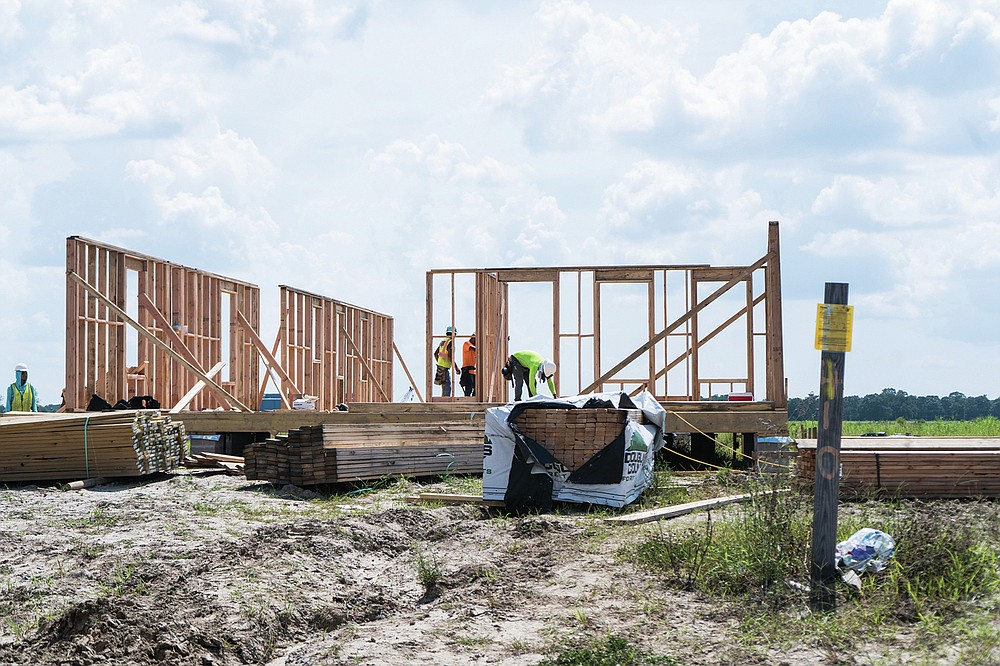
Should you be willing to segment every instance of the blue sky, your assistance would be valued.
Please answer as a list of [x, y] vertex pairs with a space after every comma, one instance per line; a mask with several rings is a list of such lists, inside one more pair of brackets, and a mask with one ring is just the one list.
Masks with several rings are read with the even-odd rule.
[[313, 2], [309, 0], [138, 2], [0, 0], [0, 369], [27, 362], [43, 402], [56, 402], [64, 379], [64, 238], [76, 234], [256, 283], [262, 288], [262, 337], [274, 339], [278, 284], [287, 284], [391, 314], [406, 363], [422, 377], [424, 273], [431, 268], [652, 263], [749, 264], [765, 253], [767, 220], [781, 221], [785, 357], [790, 396], [802, 396], [818, 389], [819, 355], [813, 348], [814, 312], [825, 282], [848, 282], [855, 311], [854, 349], [847, 357], [845, 392], [859, 395], [891, 387], [914, 394], [998, 395], [1000, 314], [1000, 2], [988, 0], [764, 3], [537, 2]]

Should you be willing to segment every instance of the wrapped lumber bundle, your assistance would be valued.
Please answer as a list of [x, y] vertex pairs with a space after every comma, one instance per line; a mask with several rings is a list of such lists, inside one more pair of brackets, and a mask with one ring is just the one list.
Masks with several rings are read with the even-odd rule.
[[302, 486], [375, 479], [390, 475], [431, 476], [443, 474], [479, 472], [482, 468], [483, 452], [483, 426], [465, 421], [430, 423], [356, 424], [326, 424], [289, 430], [287, 437], [273, 438], [250, 445], [245, 451], [245, 471], [247, 478]]
[[548, 510], [553, 501], [566, 501], [620, 507], [632, 502], [652, 483], [655, 453], [662, 447], [666, 413], [651, 393], [643, 391], [632, 397], [622, 391], [549, 399], [536, 396], [530, 400], [487, 409], [485, 429], [485, 454], [483, 464], [483, 500], [502, 501], [509, 510]]
[[24, 482], [106, 477], [134, 477], [173, 470], [181, 465], [188, 450], [188, 438], [183, 424], [156, 410], [128, 411], [75, 414], [49, 414], [45, 413], [5, 415], [0, 421], [0, 482]]

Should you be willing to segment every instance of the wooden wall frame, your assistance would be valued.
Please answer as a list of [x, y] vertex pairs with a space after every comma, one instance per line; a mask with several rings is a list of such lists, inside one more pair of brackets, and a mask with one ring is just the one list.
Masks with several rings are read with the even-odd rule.
[[333, 299], [284, 285], [279, 285], [281, 319], [278, 333], [281, 364], [294, 386], [283, 381], [282, 391], [292, 399], [300, 397], [297, 393], [317, 397], [317, 410], [335, 410], [338, 403], [365, 402], [391, 402], [393, 386], [393, 320], [390, 316]]
[[[645, 388], [662, 401], [700, 401], [719, 393], [752, 393], [755, 401], [769, 401], [776, 410], [788, 407], [783, 362], [778, 222], [769, 222], [767, 254], [748, 266], [715, 267], [705, 264], [627, 266], [587, 266], [535, 268], [443, 269], [426, 272], [426, 349], [431, 350], [444, 339], [444, 328], [455, 321], [457, 275], [475, 274], [474, 296], [478, 352], [476, 400], [490, 402], [508, 400], [507, 386], [499, 371], [511, 350], [507, 346], [510, 316], [507, 285], [518, 281], [552, 284], [552, 360], [560, 367], [574, 367], [577, 373], [556, 372], [556, 387], [559, 395], [615, 390], [633, 392]], [[602, 323], [602, 287], [617, 283], [645, 285], [646, 309], [635, 314], [648, 333], [648, 341], [610, 366], [602, 356], [603, 339], [612, 334]], [[708, 375], [703, 369], [715, 351], [712, 341], [735, 326], [744, 330], [745, 344], [740, 362], [723, 374]], [[450, 304], [450, 321], [434, 320], [436, 296]], [[434, 360], [429, 354], [426, 366], [426, 392], [431, 397]], [[575, 285], [575, 303], [560, 298], [565, 284]], [[739, 295], [736, 309], [721, 316], [712, 310], [729, 306], [733, 294]], [[564, 359], [565, 348], [575, 349], [577, 358]], [[435, 282], [446, 285], [442, 296], [435, 295]], [[456, 357], [465, 337], [460, 334], [456, 340]], [[634, 363], [643, 357], [641, 372], [637, 374]], [[584, 300], [589, 300], [590, 316], [585, 316]], [[436, 397], [432, 400], [462, 400], [454, 394], [451, 398]], [[589, 358], [582, 350], [587, 346], [593, 351]], [[709, 313], [716, 315], [711, 323], [705, 323]]]
[[[73, 277], [77, 276], [120, 310], [135, 313], [138, 324], [203, 373], [222, 362], [226, 364], [218, 384], [244, 405], [259, 406], [258, 386], [259, 368], [250, 339], [236, 318], [241, 313], [254, 329], [259, 328], [259, 288], [255, 285], [77, 236], [70, 236], [66, 248], [66, 408], [85, 410], [93, 393], [112, 403], [139, 395], [151, 395], [166, 409], [179, 402], [200, 379], [166, 350], [139, 335], [134, 349], [130, 348], [125, 321]], [[222, 398], [207, 389], [189, 400], [189, 409], [196, 410], [231, 406]], [[130, 272], [135, 274], [136, 293], [129, 293]], [[126, 359], [134, 353], [136, 364], [128, 367]], [[221, 320], [228, 309], [228, 320]]]

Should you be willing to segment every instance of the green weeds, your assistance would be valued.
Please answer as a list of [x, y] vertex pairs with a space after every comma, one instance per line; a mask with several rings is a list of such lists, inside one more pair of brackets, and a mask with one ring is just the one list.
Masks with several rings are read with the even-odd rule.
[[[891, 435], [934, 436], [940, 437], [951, 436], [1000, 436], [1000, 419], [990, 416], [971, 421], [917, 420], [909, 420], [902, 418], [890, 421], [845, 421], [842, 425], [842, 436], [857, 436], [869, 433], [883, 433]], [[794, 437], [806, 437], [808, 429], [817, 427], [817, 421], [790, 421], [788, 425], [790, 434]]]
[[430, 593], [434, 591], [443, 579], [444, 575], [443, 566], [439, 558], [432, 553], [426, 553], [417, 545], [414, 550], [415, 557], [414, 561], [414, 565], [418, 580], [423, 587], [426, 593]]
[[631, 644], [621, 638], [609, 633], [602, 637], [594, 639], [573, 647], [566, 648], [555, 657], [538, 662], [540, 666], [670, 666], [679, 663], [669, 657], [654, 655]]
[[940, 636], [955, 636], [957, 649], [970, 649], [972, 640], [981, 640], [995, 655], [999, 632], [989, 621], [1000, 602], [1000, 553], [998, 549], [1000, 510], [995, 503], [919, 502], [845, 504], [837, 541], [845, 540], [857, 529], [870, 526], [894, 536], [896, 551], [883, 573], [861, 575], [862, 589], [839, 588], [836, 614], [808, 614], [807, 598], [787, 584], [790, 580], [808, 584], [811, 555], [811, 497], [773, 489], [755, 493], [750, 502], [708, 515], [697, 527], [662, 532], [621, 550], [619, 555], [659, 574], [667, 585], [735, 602], [731, 610], [740, 617], [742, 635], [747, 636], [746, 650], [765, 642], [780, 643], [809, 639], [836, 651], [877, 634], [891, 636], [912, 626], [919, 650], [932, 655], [941, 643]]

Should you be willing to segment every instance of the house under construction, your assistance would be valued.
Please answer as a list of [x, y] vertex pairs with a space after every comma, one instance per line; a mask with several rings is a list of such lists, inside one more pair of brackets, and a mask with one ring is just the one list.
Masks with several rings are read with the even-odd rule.
[[[478, 333], [477, 392], [473, 398], [434, 396], [432, 357], [427, 355], [423, 395], [395, 345], [392, 317], [286, 285], [279, 286], [278, 334], [270, 346], [260, 338], [260, 291], [256, 285], [79, 237], [67, 238], [66, 409], [85, 410], [93, 394], [111, 401], [151, 395], [166, 409], [182, 414], [189, 433], [272, 433], [331, 422], [374, 422], [362, 405], [375, 404], [395, 422], [421, 421], [458, 412], [477, 413], [512, 399], [499, 369], [524, 339], [558, 363], [557, 395], [648, 390], [668, 409], [667, 429], [700, 437], [716, 433], [739, 433], [750, 446], [756, 436], [787, 431], [787, 403], [782, 356], [778, 223], [771, 222], [764, 256], [747, 265], [718, 267], [705, 264], [504, 268], [432, 270], [426, 274], [426, 350], [441, 342], [446, 326], [469, 321], [469, 329], [455, 339], [456, 348], [473, 329]], [[392, 403], [394, 360], [398, 362], [424, 404]], [[257, 411], [269, 381], [279, 388], [282, 410]], [[314, 409], [291, 409], [304, 396]], [[339, 403], [350, 405], [352, 416], [336, 411]]]

